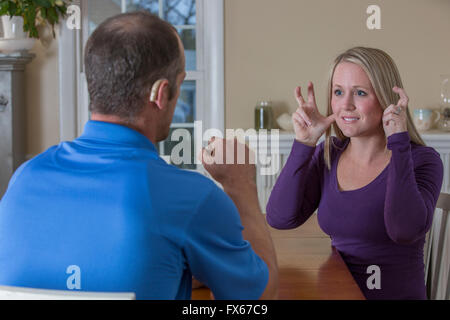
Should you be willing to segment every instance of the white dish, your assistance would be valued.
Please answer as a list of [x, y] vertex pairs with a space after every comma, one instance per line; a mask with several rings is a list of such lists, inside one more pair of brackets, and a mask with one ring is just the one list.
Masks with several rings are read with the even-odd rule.
[[33, 48], [36, 39], [31, 38], [17, 39], [10, 39], [0, 38], [0, 52], [7, 54], [17, 52], [23, 51], [27, 51]]
[[280, 127], [282, 129], [286, 131], [294, 131], [294, 129], [292, 121], [292, 117], [290, 114], [286, 113], [283, 114], [277, 118], [277, 123]]

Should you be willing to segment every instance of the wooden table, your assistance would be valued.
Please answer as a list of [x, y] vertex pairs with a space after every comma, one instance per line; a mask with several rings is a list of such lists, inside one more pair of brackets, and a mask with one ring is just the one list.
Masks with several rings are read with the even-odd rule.
[[[365, 299], [337, 250], [331, 246], [331, 240], [318, 226], [315, 213], [306, 223], [297, 229], [289, 230], [277, 230], [269, 227], [274, 243], [278, 261], [279, 271], [279, 299], [288, 300], [339, 300], [344, 299], [361, 300]], [[210, 299], [210, 290], [206, 288], [192, 290], [192, 300], [205, 300]]]

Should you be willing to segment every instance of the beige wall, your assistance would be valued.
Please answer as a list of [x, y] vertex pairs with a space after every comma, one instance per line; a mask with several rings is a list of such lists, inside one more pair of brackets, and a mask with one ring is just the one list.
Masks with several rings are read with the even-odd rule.
[[[225, 82], [226, 128], [248, 128], [254, 125], [254, 107], [258, 99], [262, 98], [272, 100], [277, 114], [288, 111], [293, 112], [297, 106], [293, 93], [296, 85], [306, 86], [309, 79], [315, 83], [319, 110], [325, 112], [325, 81], [329, 66], [335, 56], [346, 49], [358, 45], [376, 47], [387, 51], [395, 60], [402, 76], [405, 88], [410, 97], [410, 105], [412, 109], [420, 107], [432, 107], [439, 104], [439, 74], [450, 72], [450, 0], [444, 0], [314, 0], [225, 0]], [[368, 30], [366, 26], [367, 17], [366, 10], [370, 4], [378, 4], [381, 9], [382, 30]]]
[[59, 143], [59, 97], [58, 56], [58, 41], [54, 39], [46, 49], [38, 40], [35, 45], [32, 51], [37, 56], [26, 68], [26, 93], [27, 115], [27, 152], [28, 156], [33, 156], [45, 150], [52, 145]]
[[[319, 109], [325, 111], [325, 79], [329, 64], [339, 52], [356, 45], [372, 46], [386, 50], [396, 61], [402, 75], [405, 87], [411, 99], [410, 108], [436, 106], [439, 102], [439, 74], [450, 73], [450, 0], [275, 0], [225, 0], [225, 84], [226, 128], [248, 128], [253, 126], [253, 112], [256, 101], [263, 98], [273, 100], [277, 113], [295, 110], [296, 105], [293, 93], [295, 85], [306, 85], [309, 79], [315, 83]], [[26, 69], [27, 80], [28, 130], [28, 154], [34, 155], [59, 142], [58, 59], [58, 41], [53, 41], [47, 50], [38, 42], [34, 49], [37, 57]], [[369, 31], [366, 27], [366, 9], [369, 4], [379, 4], [381, 8], [382, 30]]]

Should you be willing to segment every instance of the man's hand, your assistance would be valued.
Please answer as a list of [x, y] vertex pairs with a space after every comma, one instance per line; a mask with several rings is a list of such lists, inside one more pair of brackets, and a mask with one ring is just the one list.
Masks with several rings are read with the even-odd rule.
[[277, 297], [278, 293], [278, 269], [275, 251], [271, 237], [259, 205], [256, 184], [255, 154], [244, 144], [238, 142], [237, 139], [231, 140], [226, 140], [218, 138], [212, 138], [199, 156], [205, 168], [214, 179], [223, 185], [224, 191], [228, 194], [235, 204], [240, 216], [243, 229], [242, 233], [245, 240], [249, 241], [254, 251], [264, 260], [268, 267], [269, 271], [269, 280], [263, 293], [259, 299], [273, 299]]
[[249, 149], [247, 145], [238, 142], [237, 139], [227, 140], [213, 137], [209, 142], [208, 146], [202, 149], [201, 158], [204, 167], [214, 179], [223, 185], [224, 189], [231, 187], [238, 188], [244, 185], [253, 184], [255, 183], [256, 176], [255, 157], [254, 152]]

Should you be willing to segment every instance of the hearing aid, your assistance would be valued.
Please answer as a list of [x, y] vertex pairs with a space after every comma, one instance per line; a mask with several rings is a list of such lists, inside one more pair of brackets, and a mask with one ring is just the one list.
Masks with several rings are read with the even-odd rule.
[[153, 84], [150, 95], [150, 102], [155, 102], [157, 98], [158, 92], [161, 84], [165, 79], [159, 79]]

